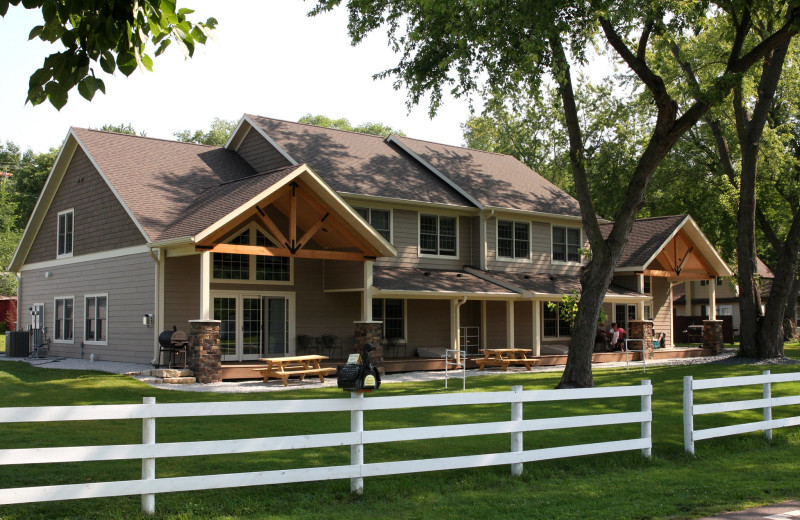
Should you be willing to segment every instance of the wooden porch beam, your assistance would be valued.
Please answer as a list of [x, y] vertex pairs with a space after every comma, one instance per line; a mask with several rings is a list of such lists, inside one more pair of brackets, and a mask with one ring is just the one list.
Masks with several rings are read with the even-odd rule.
[[[357, 247], [367, 254], [376, 256], [377, 252], [372, 248], [368, 242], [350, 232], [337, 216], [332, 214], [328, 219], [328, 223], [340, 233], [348, 240], [357, 245]], [[299, 195], [302, 199], [316, 210], [323, 214], [327, 213], [329, 209], [325, 208], [321, 203], [306, 195], [305, 191], [301, 191]]]
[[292, 182], [291, 187], [289, 229], [289, 247], [294, 251], [298, 250], [297, 237], [297, 193], [299, 186], [296, 182]]
[[308, 242], [322, 227], [330, 215], [330, 213], [325, 213], [325, 215], [307, 231], [299, 241], [296, 246], [298, 250], [302, 249]]
[[259, 211], [257, 215], [257, 219], [273, 236], [277, 240], [279, 245], [288, 247], [288, 242], [285, 237], [277, 227], [276, 225], [266, 214]]

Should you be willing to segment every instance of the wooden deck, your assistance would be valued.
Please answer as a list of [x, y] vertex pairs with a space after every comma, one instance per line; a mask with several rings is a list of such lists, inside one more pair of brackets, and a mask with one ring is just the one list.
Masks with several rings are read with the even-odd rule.
[[[386, 373], [444, 370], [444, 359], [424, 358], [393, 358], [384, 360], [384, 368]], [[222, 380], [261, 379], [253, 369], [265, 367], [264, 363], [254, 362], [246, 362], [242, 363], [222, 363]], [[654, 350], [654, 360], [700, 357], [712, 355], [710, 350], [698, 347], [685, 348], [660, 349]], [[535, 366], [551, 366], [566, 365], [567, 355], [545, 355], [531, 358], [536, 360]], [[606, 353], [593, 353], [593, 363], [625, 362], [624, 352], [608, 352]], [[332, 376], [335, 371], [337, 365], [345, 364], [345, 359], [340, 360], [326, 360], [321, 363], [321, 367], [333, 369]], [[479, 368], [474, 360], [468, 358], [467, 369], [475, 369]], [[641, 359], [641, 353], [635, 352], [630, 355], [630, 361]]]

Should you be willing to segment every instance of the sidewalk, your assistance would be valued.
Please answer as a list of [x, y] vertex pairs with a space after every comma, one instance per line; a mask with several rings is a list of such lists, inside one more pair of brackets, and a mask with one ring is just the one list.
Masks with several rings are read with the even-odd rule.
[[705, 517], [698, 520], [700, 520], [783, 520], [787, 519], [800, 518], [800, 500], [794, 500], [792, 501], [740, 511], [720, 514], [712, 517]]

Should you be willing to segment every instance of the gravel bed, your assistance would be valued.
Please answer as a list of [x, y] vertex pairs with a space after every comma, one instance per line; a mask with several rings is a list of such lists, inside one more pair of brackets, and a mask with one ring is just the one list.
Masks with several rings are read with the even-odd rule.
[[[328, 378], [324, 383], [320, 383], [317, 378], [308, 378], [305, 382], [295, 378], [289, 378], [289, 385], [285, 387], [279, 379], [266, 383], [256, 380], [200, 384], [165, 384], [156, 382], [148, 375], [153, 366], [146, 364], [125, 363], [105, 361], [95, 361], [67, 358], [47, 358], [39, 359], [17, 358], [7, 358], [7, 360], [26, 362], [38, 367], [55, 369], [92, 370], [110, 373], [129, 375], [156, 388], [176, 391], [234, 393], [246, 393], [278, 391], [308, 388], [336, 387], [336, 378]], [[787, 365], [800, 364], [800, 360], [785, 358], [759, 360], [735, 357], [736, 349], [727, 349], [717, 356], [669, 359], [646, 362], [648, 366], [690, 365], [711, 363], [730, 365], [746, 364], [759, 365]], [[444, 371], [426, 371], [391, 374], [384, 376], [381, 382], [385, 384], [396, 384], [406, 382], [445, 380]], [[562, 372], [563, 366], [534, 366], [530, 372], [523, 367], [509, 367], [507, 372], [499, 370], [487, 370], [483, 371], [476, 369], [466, 371], [467, 377], [488, 377], [498, 374], [527, 374], [541, 372]], [[596, 363], [593, 369], [618, 368], [625, 365], [624, 361], [612, 363]], [[460, 372], [449, 375], [455, 389], [459, 384]], [[631, 367], [636, 370], [641, 366], [639, 362], [632, 362]]]

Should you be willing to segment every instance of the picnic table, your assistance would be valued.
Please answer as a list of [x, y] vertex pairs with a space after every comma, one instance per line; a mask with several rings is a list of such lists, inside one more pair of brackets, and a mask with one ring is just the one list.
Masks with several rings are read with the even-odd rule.
[[278, 378], [282, 380], [284, 386], [288, 386], [288, 377], [298, 376], [302, 382], [306, 375], [315, 375], [319, 378], [320, 382], [324, 383], [324, 377], [335, 370], [332, 368], [320, 368], [320, 361], [328, 359], [328, 356], [316, 355], [303, 355], [299, 356], [291, 356], [271, 358], [259, 358], [259, 361], [267, 363], [266, 367], [253, 369], [261, 374], [265, 383], [271, 378]]
[[509, 365], [524, 365], [527, 370], [531, 370], [531, 365], [535, 364], [536, 359], [527, 358], [527, 353], [531, 352], [531, 349], [511, 348], [499, 348], [495, 349], [481, 349], [485, 357], [474, 360], [483, 371], [486, 366], [501, 366], [503, 370], [507, 370]]

